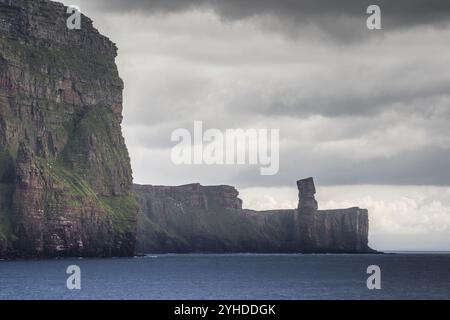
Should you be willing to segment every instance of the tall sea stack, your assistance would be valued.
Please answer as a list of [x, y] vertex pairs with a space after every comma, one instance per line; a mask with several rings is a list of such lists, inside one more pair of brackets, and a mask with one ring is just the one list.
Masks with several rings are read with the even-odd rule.
[[134, 254], [137, 206], [132, 193], [132, 175], [129, 157], [121, 131], [123, 83], [119, 77], [115, 61], [117, 50], [115, 45], [95, 29], [89, 19], [83, 16], [80, 30], [69, 30], [67, 24], [68, 14], [64, 5], [45, 0], [0, 0], [0, 257], [107, 256], [128, 256]]
[[318, 210], [318, 205], [314, 195], [316, 191], [313, 179], [309, 178], [307, 179], [299, 180], [297, 184], [299, 191], [299, 206], [295, 214], [296, 236], [298, 240], [298, 244], [302, 252], [320, 252], [318, 253], [339, 252], [357, 253], [360, 252], [372, 252], [368, 245], [368, 237], [369, 227], [368, 210], [355, 207], [346, 209], [322, 210]]
[[313, 178], [308, 178], [301, 180], [297, 181], [297, 185], [299, 192], [299, 199], [298, 212], [301, 214], [313, 214], [317, 212], [318, 208], [318, 204], [315, 198], [316, 189], [314, 183]]

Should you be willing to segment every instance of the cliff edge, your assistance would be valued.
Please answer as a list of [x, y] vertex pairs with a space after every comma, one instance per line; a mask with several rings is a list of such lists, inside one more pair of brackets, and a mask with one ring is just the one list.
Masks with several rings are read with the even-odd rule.
[[128, 154], [121, 131], [122, 94], [123, 86], [115, 64], [117, 47], [93, 27], [91, 20], [82, 15], [82, 30], [69, 30], [66, 24], [68, 16], [65, 7], [61, 4], [45, 0], [0, 0], [0, 257], [107, 256], [128, 256], [133, 254], [135, 245], [137, 205], [132, 194], [132, 174]]

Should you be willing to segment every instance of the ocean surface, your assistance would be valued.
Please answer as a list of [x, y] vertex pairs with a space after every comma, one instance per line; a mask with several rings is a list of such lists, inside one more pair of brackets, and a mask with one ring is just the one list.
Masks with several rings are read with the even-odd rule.
[[[259, 255], [245, 254], [243, 255], [151, 255], [140, 258], [114, 259], [74, 259], [35, 261], [0, 261], [0, 299], [180, 299], [184, 300], [197, 299], [366, 299], [450, 299], [450, 254], [396, 254], [374, 255]], [[381, 290], [368, 290], [366, 283], [369, 276], [366, 272], [369, 265], [378, 265], [381, 269]], [[81, 271], [81, 290], [69, 290], [65, 284], [69, 276], [66, 271], [70, 265], [78, 265]]]

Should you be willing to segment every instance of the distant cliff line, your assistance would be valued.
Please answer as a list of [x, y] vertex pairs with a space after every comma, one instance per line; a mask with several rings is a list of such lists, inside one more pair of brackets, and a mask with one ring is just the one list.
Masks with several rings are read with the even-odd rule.
[[329, 210], [319, 210], [314, 196], [316, 192], [313, 179], [309, 178], [297, 181], [299, 193], [298, 209], [258, 211], [242, 209], [242, 200], [238, 198], [238, 191], [232, 186], [203, 186], [199, 184], [193, 184], [175, 187], [163, 186], [148, 186], [134, 185], [134, 193], [140, 207], [138, 218], [137, 251], [144, 253], [192, 253], [196, 252], [213, 253], [372, 253], [377, 252], [368, 246], [368, 233], [369, 229], [368, 210], [356, 208]]

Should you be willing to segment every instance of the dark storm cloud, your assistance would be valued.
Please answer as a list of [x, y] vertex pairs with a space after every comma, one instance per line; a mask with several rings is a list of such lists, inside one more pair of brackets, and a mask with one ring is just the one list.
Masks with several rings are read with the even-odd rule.
[[195, 9], [208, 9], [214, 11], [225, 20], [239, 20], [259, 16], [271, 16], [276, 18], [280, 23], [288, 26], [287, 30], [303, 25], [315, 25], [320, 29], [344, 39], [354, 37], [362, 31], [349, 32], [349, 25], [364, 25], [365, 21], [366, 10], [369, 5], [376, 4], [382, 8], [383, 29], [390, 30], [394, 28], [409, 27], [424, 24], [438, 25], [449, 21], [450, 15], [450, 1], [434, 0], [340, 0], [281, 0], [273, 1], [251, 0], [157, 0], [131, 0], [127, 1], [115, 0], [101, 0], [91, 4], [104, 11], [119, 12], [133, 11], [144, 14], [161, 13], [172, 13]]

